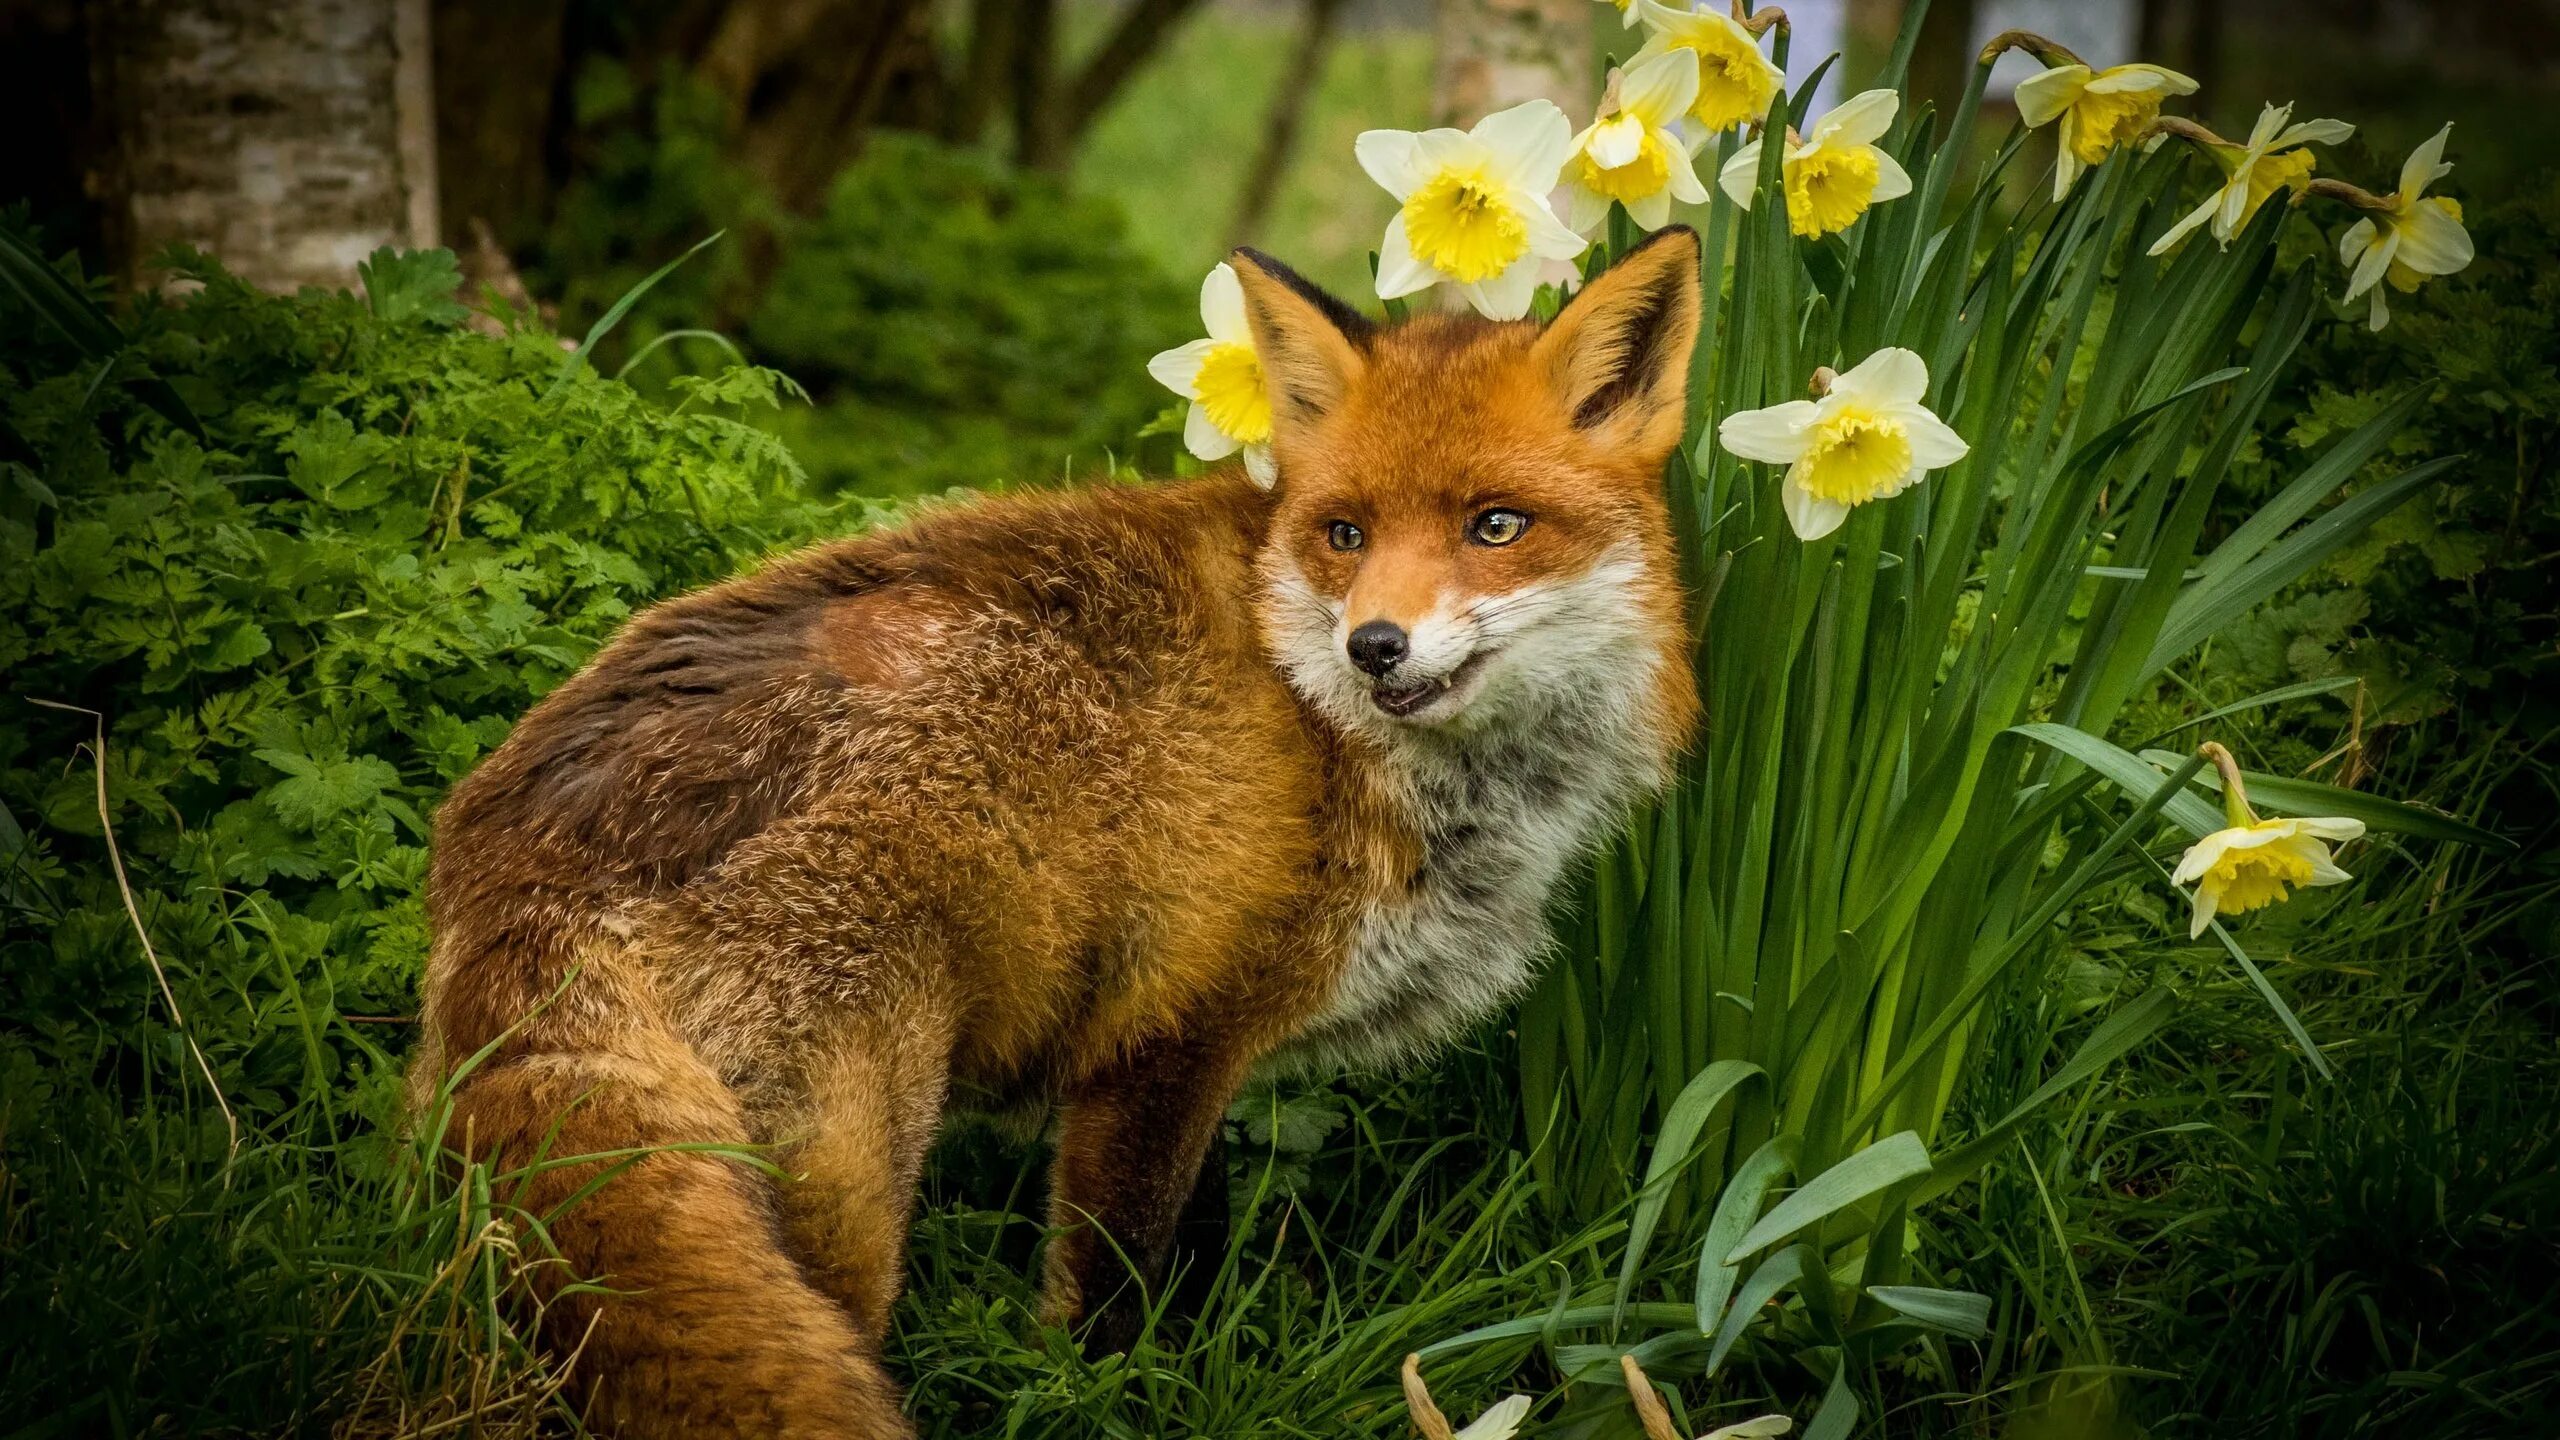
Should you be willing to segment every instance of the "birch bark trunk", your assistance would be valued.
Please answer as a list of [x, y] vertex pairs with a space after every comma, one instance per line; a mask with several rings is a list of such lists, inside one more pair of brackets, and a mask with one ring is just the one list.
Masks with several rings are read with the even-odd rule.
[[1434, 79], [1434, 123], [1466, 129], [1483, 116], [1534, 98], [1549, 98], [1578, 123], [1587, 118], [1597, 94], [1591, 21], [1596, 9], [1591, 0], [1438, 0], [1435, 16], [1437, 54]]
[[99, 197], [110, 249], [136, 283], [152, 283], [149, 260], [169, 243], [184, 242], [210, 252], [244, 280], [270, 290], [354, 284], [356, 263], [378, 246], [438, 244], [426, 0], [107, 0], [92, 11], [92, 59], [106, 142]]

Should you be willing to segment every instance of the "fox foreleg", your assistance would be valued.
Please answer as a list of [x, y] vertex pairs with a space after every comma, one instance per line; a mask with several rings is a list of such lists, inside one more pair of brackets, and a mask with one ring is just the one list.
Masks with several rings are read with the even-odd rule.
[[1084, 1348], [1095, 1355], [1127, 1348], [1142, 1327], [1148, 1297], [1160, 1287], [1176, 1231], [1205, 1155], [1251, 1057], [1234, 1048], [1196, 1039], [1150, 1041], [1076, 1088], [1063, 1112], [1052, 1176], [1051, 1235], [1044, 1272], [1043, 1318], [1058, 1325], [1085, 1322]]

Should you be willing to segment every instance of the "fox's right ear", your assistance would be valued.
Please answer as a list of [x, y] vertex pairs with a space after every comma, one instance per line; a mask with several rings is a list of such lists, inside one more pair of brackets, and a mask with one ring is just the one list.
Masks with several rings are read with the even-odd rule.
[[1251, 248], [1238, 248], [1230, 257], [1244, 295], [1247, 317], [1273, 406], [1276, 431], [1314, 422], [1335, 407], [1367, 367], [1363, 349], [1375, 326], [1366, 317], [1285, 265]]

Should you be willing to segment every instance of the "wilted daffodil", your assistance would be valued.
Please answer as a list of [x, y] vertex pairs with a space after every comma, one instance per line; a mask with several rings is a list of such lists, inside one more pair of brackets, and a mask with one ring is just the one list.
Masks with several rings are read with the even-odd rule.
[[2198, 143], [2225, 172], [2224, 185], [2157, 239], [2147, 253], [2156, 256], [2172, 248], [2198, 227], [2209, 223], [2216, 240], [2225, 245], [2239, 234], [2262, 204], [2279, 189], [2303, 190], [2317, 162], [2305, 147], [2308, 143], [2337, 144], [2354, 134], [2352, 124], [2325, 118], [2288, 125], [2292, 106], [2266, 105], [2245, 144], [2235, 144], [2187, 121], [2162, 121], [2161, 128]]
[[1260, 360], [1253, 345], [1240, 284], [1232, 267], [1222, 261], [1206, 276], [1201, 289], [1201, 317], [1208, 336], [1157, 354], [1147, 365], [1151, 376], [1192, 402], [1185, 422], [1183, 442], [1193, 456], [1214, 462], [1242, 449], [1246, 470], [1256, 483], [1269, 489], [1277, 475], [1271, 451], [1272, 413]]
[[1510, 1440], [1531, 1407], [1531, 1397], [1515, 1393], [1494, 1404], [1468, 1425], [1454, 1429], [1433, 1400], [1421, 1375], [1419, 1354], [1409, 1354], [1402, 1367], [1401, 1380], [1410, 1418], [1423, 1440]]
[[1697, 83], [1696, 68], [1682, 55], [1665, 53], [1612, 75], [1595, 122], [1576, 137], [1562, 175], [1570, 227], [1590, 235], [1607, 219], [1611, 201], [1624, 205], [1635, 222], [1648, 231], [1667, 223], [1672, 199], [1694, 204], [1708, 199], [1683, 142], [1669, 127], [1688, 108]]
[[[1873, 143], [1891, 127], [1900, 99], [1892, 89], [1876, 89], [1854, 96], [1814, 123], [1809, 139], [1789, 136], [1782, 169], [1790, 231], [1799, 236], [1816, 237], [1847, 229], [1872, 205], [1909, 194], [1911, 178], [1896, 161]], [[1751, 207], [1763, 139], [1741, 147], [1718, 175], [1721, 187], [1743, 210]]]
[[1638, 65], [1664, 54], [1685, 55], [1695, 64], [1697, 87], [1685, 109], [1710, 135], [1763, 118], [1783, 80], [1783, 72], [1760, 52], [1753, 30], [1720, 11], [1677, 9], [1653, 0], [1637, 0], [1631, 15], [1642, 20], [1651, 33], [1629, 63]]
[[1573, 144], [1571, 128], [1559, 108], [1542, 98], [1487, 116], [1471, 130], [1369, 131], [1358, 136], [1354, 150], [1363, 169], [1402, 203], [1380, 242], [1377, 294], [1384, 300], [1416, 293], [1443, 279], [1453, 282], [1479, 312], [1492, 319], [1515, 320], [1527, 312], [1543, 261], [1573, 259], [1588, 243], [1557, 218], [1548, 203]]
[[[1633, 1353], [1620, 1356], [1621, 1373], [1647, 1440], [1681, 1440], [1680, 1431], [1674, 1427], [1668, 1411]], [[1772, 1413], [1721, 1426], [1694, 1440], [1761, 1440], [1788, 1435], [1794, 1427], [1788, 1416]]]
[[1952, 464], [1969, 453], [1967, 443], [1921, 403], [1929, 382], [1924, 361], [1908, 348], [1881, 348], [1847, 373], [1816, 372], [1817, 400], [1795, 401], [1726, 416], [1717, 433], [1724, 450], [1742, 458], [1787, 466], [1781, 499], [1792, 527], [1801, 540], [1819, 539], [1839, 528], [1853, 506], [1889, 498], [1922, 481], [1928, 471]]
[[2140, 140], [2153, 126], [2165, 98], [2193, 93], [2199, 86], [2191, 77], [2154, 65], [2135, 63], [2095, 70], [2075, 59], [2053, 65], [2016, 85], [2014, 97], [2022, 122], [2031, 129], [2059, 121], [2059, 153], [2053, 195], [2060, 201], [2085, 168], [2101, 163], [2113, 150]]
[[2295, 889], [2337, 884], [2353, 878], [2332, 863], [2328, 841], [2350, 841], [2365, 834], [2364, 822], [2345, 818], [2298, 818], [2260, 820], [2249, 806], [2236, 760], [2218, 743], [2207, 742], [2200, 750], [2221, 771], [2227, 827], [2209, 834], [2187, 850], [2172, 877], [2176, 883], [2195, 886], [2190, 938], [2200, 937], [2218, 914], [2239, 914], [2281, 902]]
[[2427, 277], [2454, 274], [2474, 259], [2474, 245], [2461, 220], [2460, 204], [2450, 197], [2426, 197], [2425, 188], [2453, 168], [2441, 158], [2452, 127], [2449, 123], [2416, 149], [2403, 165], [2396, 194], [2377, 198], [2349, 186], [2320, 181], [2323, 193], [2338, 193], [2368, 212], [2341, 236], [2340, 257], [2351, 272], [2346, 301], [2370, 292], [2370, 328], [2380, 331], [2389, 321], [2383, 282], [2408, 294]]

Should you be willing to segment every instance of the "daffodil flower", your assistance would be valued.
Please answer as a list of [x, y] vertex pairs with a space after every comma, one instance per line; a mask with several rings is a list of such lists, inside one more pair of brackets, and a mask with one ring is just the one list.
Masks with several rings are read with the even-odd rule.
[[2140, 140], [2158, 117], [2165, 98], [2196, 92], [2198, 81], [2157, 65], [2134, 63], [2097, 70], [2077, 62], [2054, 65], [2016, 85], [2014, 97], [2022, 122], [2031, 129], [2059, 121], [2059, 157], [2055, 174], [2054, 197], [2060, 201], [2085, 168], [2099, 164], [2116, 149]]
[[[1668, 1412], [1633, 1353], [1620, 1356], [1621, 1371], [1646, 1440], [1681, 1440]], [[1695, 1440], [1761, 1440], [1790, 1434], [1794, 1423], [1787, 1415], [1765, 1414], [1722, 1426], [1699, 1436]]]
[[[1871, 205], [1909, 194], [1911, 179], [1894, 158], [1874, 144], [1892, 124], [1900, 101], [1895, 91], [1877, 88], [1850, 98], [1814, 124], [1809, 139], [1788, 141], [1782, 171], [1790, 229], [1795, 235], [1813, 237], [1848, 229]], [[1741, 209], [1750, 209], [1764, 138], [1741, 147], [1719, 174], [1719, 184]]]
[[1694, 170], [1688, 149], [1670, 127], [1689, 107], [1697, 85], [1696, 67], [1680, 54], [1662, 54], [1613, 75], [1596, 121], [1576, 137], [1563, 173], [1568, 225], [1589, 235], [1606, 221], [1612, 201], [1624, 205], [1637, 224], [1650, 232], [1668, 222], [1672, 199], [1696, 205], [1709, 198]]
[[1632, 0], [1596, 0], [1596, 3], [1610, 4], [1621, 14], [1622, 28], [1631, 28], [1637, 23], [1639, 18]]
[[1632, 67], [1664, 54], [1686, 54], [1695, 65], [1697, 88], [1685, 108], [1706, 134], [1712, 134], [1763, 119], [1785, 76], [1759, 49], [1756, 37], [1744, 24], [1718, 11], [1677, 9], [1653, 0], [1636, 0], [1629, 19], [1641, 19], [1651, 33], [1629, 62]]
[[2236, 237], [2263, 203], [2280, 188], [2298, 192], [2306, 186], [2317, 162], [2305, 147], [2308, 143], [2337, 144], [2354, 134], [2353, 125], [2330, 118], [2287, 124], [2292, 107], [2269, 104], [2263, 110], [2246, 144], [2234, 144], [2180, 122], [2178, 133], [2194, 137], [2225, 173], [2224, 183], [2216, 192], [2165, 232], [2148, 250], [2154, 257], [2174, 247], [2196, 228], [2210, 223], [2212, 235], [2225, 246]]
[[1821, 399], [1793, 401], [1727, 416], [1717, 430], [1723, 449], [1742, 458], [1787, 466], [1781, 500], [1794, 531], [1802, 540], [1815, 540], [1836, 531], [1854, 506], [1889, 498], [1920, 482], [1929, 471], [1955, 463], [1968, 453], [1969, 445], [1921, 402], [1929, 383], [1924, 361], [1908, 348], [1881, 348], [1848, 372], [1830, 378]]
[[2370, 328], [2379, 331], [2389, 322], [2383, 281], [2405, 293], [2414, 291], [2425, 277], [2457, 273], [2474, 259], [2474, 245], [2462, 222], [2460, 205], [2450, 197], [2427, 197], [2423, 191], [2453, 168], [2441, 158], [2452, 127], [2450, 122], [2415, 150], [2402, 167], [2397, 192], [2368, 207], [2372, 212], [2352, 225], [2341, 238], [2340, 257], [2351, 273], [2346, 302], [2370, 292]]
[[1363, 169], [1402, 203], [1381, 239], [1376, 291], [1383, 300], [1416, 293], [1444, 279], [1452, 282], [1481, 314], [1497, 320], [1517, 319], [1527, 312], [1543, 261], [1573, 259], [1588, 243], [1556, 217], [1548, 202], [1574, 144], [1570, 127], [1559, 108], [1542, 98], [1487, 116], [1471, 130], [1439, 129], [1422, 132], [1371, 130], [1358, 136], [1354, 150]]
[[1162, 352], [1151, 358], [1147, 369], [1156, 380], [1192, 402], [1184, 425], [1184, 444], [1191, 454], [1204, 461], [1216, 461], [1242, 450], [1247, 473], [1257, 484], [1269, 489], [1277, 477], [1271, 449], [1272, 411], [1258, 354], [1254, 348], [1240, 284], [1232, 266], [1222, 262], [1208, 272], [1201, 289], [1201, 317], [1208, 336]]
[[2195, 886], [2190, 938], [2199, 938], [2219, 914], [2240, 914], [2281, 902], [2295, 889], [2338, 884], [2353, 878], [2333, 863], [2328, 842], [2353, 840], [2365, 834], [2364, 822], [2346, 818], [2298, 818], [2260, 820], [2249, 806], [2236, 761], [2220, 744], [2209, 742], [2201, 748], [2222, 773], [2227, 827], [2209, 834], [2187, 850], [2172, 877], [2175, 883]]

